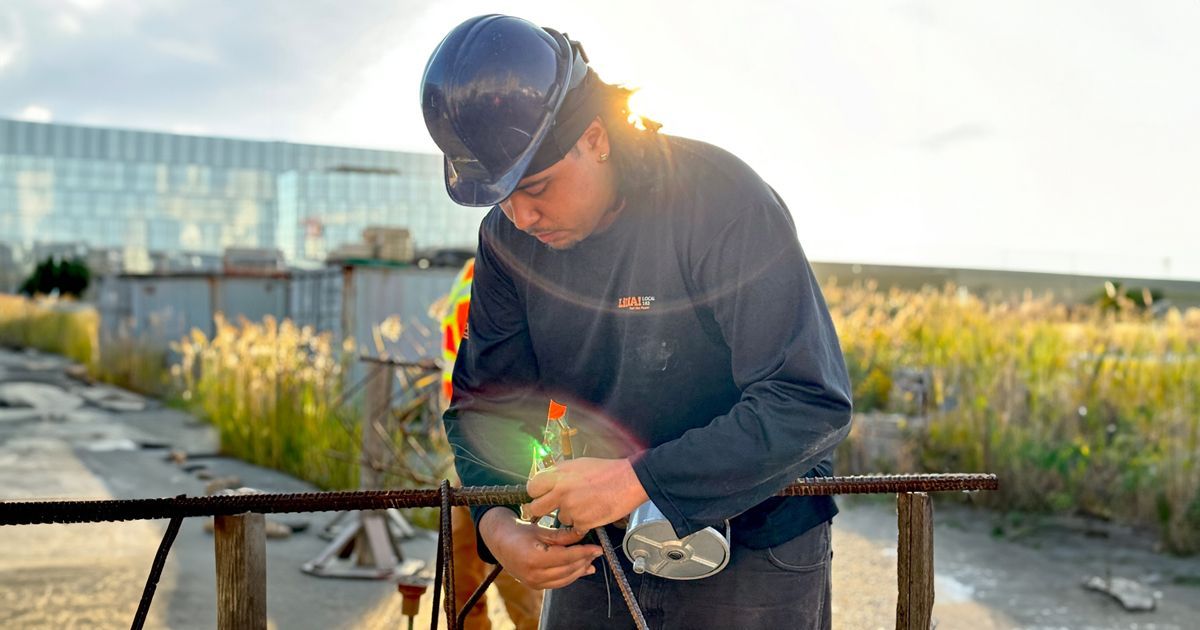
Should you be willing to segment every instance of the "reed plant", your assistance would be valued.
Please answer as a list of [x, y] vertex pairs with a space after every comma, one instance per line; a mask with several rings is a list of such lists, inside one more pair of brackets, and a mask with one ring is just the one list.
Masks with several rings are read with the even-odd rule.
[[137, 333], [129, 323], [124, 322], [101, 336], [98, 357], [93, 363], [90, 373], [97, 380], [148, 396], [173, 402], [177, 401], [178, 394], [169, 375], [169, 356], [166, 348], [157, 339], [162, 338]]
[[1157, 527], [1166, 547], [1181, 554], [1200, 550], [1200, 310], [1147, 309], [1119, 296], [1114, 305], [1070, 306], [1028, 294], [1022, 299], [985, 299], [954, 287], [916, 292], [882, 291], [871, 285], [844, 287], [834, 284], [824, 288], [852, 376], [857, 411], [906, 409], [906, 400], [896, 400], [895, 374], [915, 370], [929, 375], [929, 401], [909, 439], [922, 469], [929, 471], [989, 471], [1001, 475], [1001, 490], [982, 499], [1000, 508], [1055, 513], [1082, 513], [1123, 522]]
[[[180, 359], [170, 370], [183, 404], [217, 426], [223, 453], [263, 466], [281, 470], [326, 489], [358, 489], [363, 466], [375, 466], [380, 487], [433, 487], [448, 474], [451, 460], [440, 421], [436, 398], [439, 382], [436, 371], [423, 367], [388, 370], [393, 392], [385, 415], [372, 408], [372, 422], [364, 423], [368, 408], [365, 396], [371, 367], [359, 366], [353, 343], [334, 344], [332, 335], [269, 317], [260, 322], [241, 320], [235, 324], [218, 315], [212, 339], [197, 330], [171, 346]], [[380, 458], [366, 463], [362, 449], [362, 430], [378, 431], [381, 447]], [[396, 340], [402, 327], [391, 318], [372, 331], [379, 347], [384, 339]], [[417, 525], [430, 526], [437, 521], [430, 510], [413, 510], [409, 516]]]
[[327, 489], [357, 488], [360, 432], [353, 405], [343, 405], [342, 391], [347, 367], [345, 358], [350, 348], [336, 346], [330, 333], [317, 333], [310, 327], [300, 327], [288, 320], [279, 322], [270, 316], [258, 323], [242, 319], [235, 324], [218, 315], [215, 319], [215, 332], [211, 339], [198, 330], [171, 346], [180, 359], [170, 370], [183, 402], [195, 413], [211, 421], [218, 430], [223, 453], [292, 474]]
[[[1200, 551], [1200, 310], [1142, 306], [1119, 294], [1098, 305], [1065, 305], [1048, 296], [1025, 295], [1022, 299], [982, 297], [952, 286], [918, 291], [882, 291], [870, 284], [845, 287], [833, 283], [824, 287], [851, 374], [857, 411], [901, 412], [913, 417], [906, 437], [918, 469], [926, 471], [989, 471], [1001, 475], [1001, 490], [978, 498], [999, 509], [1082, 514], [1156, 528], [1166, 548], [1183, 553]], [[218, 316], [211, 339], [197, 330], [171, 346], [177, 360], [170, 370], [172, 388], [186, 406], [216, 424], [225, 453], [293, 474], [330, 490], [359, 486], [362, 402], [349, 379], [355, 348], [333, 342], [331, 334], [274, 320], [230, 322]], [[99, 317], [94, 309], [71, 302], [0, 295], [0, 343], [62, 354], [90, 367], [99, 378], [150, 392], [161, 383], [162, 355], [135, 343], [98, 352]], [[430, 485], [447, 473], [448, 457], [434, 400], [437, 378], [401, 374], [398, 397], [390, 416], [388, 485]], [[896, 380], [905, 372], [926, 375], [928, 393], [915, 405]], [[398, 336], [398, 322], [389, 321], [375, 330], [376, 344]]]
[[92, 366], [98, 355], [98, 345], [99, 315], [93, 307], [68, 299], [42, 297], [32, 298], [0, 293], [0, 345], [31, 348], [62, 355], [86, 366]]

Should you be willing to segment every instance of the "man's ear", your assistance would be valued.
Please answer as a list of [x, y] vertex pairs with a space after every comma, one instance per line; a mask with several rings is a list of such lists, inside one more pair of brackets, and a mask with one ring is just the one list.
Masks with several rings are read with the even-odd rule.
[[602, 154], [606, 155], [610, 153], [610, 146], [607, 131], [600, 117], [598, 115], [589, 125], [585, 130], [581, 137], [580, 141], [585, 154], [595, 159]]

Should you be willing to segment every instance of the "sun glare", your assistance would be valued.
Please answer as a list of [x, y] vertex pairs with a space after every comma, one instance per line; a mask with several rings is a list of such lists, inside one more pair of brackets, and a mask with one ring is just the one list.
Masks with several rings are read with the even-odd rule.
[[629, 122], [640, 129], [646, 129], [644, 119], [657, 120], [657, 112], [661, 111], [656, 100], [652, 92], [648, 95], [643, 89], [635, 88], [635, 90], [630, 96], [628, 100]]

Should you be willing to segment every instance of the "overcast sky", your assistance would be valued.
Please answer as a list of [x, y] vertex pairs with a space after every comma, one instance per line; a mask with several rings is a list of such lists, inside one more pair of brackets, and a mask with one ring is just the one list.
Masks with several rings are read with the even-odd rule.
[[419, 79], [429, 53], [446, 32], [466, 17], [489, 12], [514, 13], [581, 39], [602, 78], [639, 86], [647, 112], [666, 124], [663, 131], [714, 142], [739, 154], [780, 191], [796, 216], [801, 240], [814, 260], [946, 265], [1200, 279], [1200, 1], [1030, 0], [661, 2], [610, 0], [602, 3], [357, 0], [162, 1], [158, 0], [4, 0], [0, 5], [0, 116], [95, 125], [433, 152], [418, 109]]

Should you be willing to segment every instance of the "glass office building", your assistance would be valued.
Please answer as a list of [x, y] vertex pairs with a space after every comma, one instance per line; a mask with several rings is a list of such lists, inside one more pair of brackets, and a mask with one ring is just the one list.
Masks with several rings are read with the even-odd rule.
[[278, 142], [244, 140], [6, 120], [0, 118], [0, 244], [9, 250], [41, 251], [59, 244], [86, 245], [89, 249], [119, 253], [127, 270], [148, 270], [155, 255], [191, 254], [208, 260], [230, 247], [280, 249], [291, 263], [316, 263], [321, 253], [360, 239], [362, 229], [373, 224], [409, 228], [416, 248], [474, 247], [483, 209], [463, 208], [450, 202], [443, 189], [440, 158], [435, 155]]
[[388, 172], [335, 170], [317, 171], [290, 171], [278, 176], [277, 199], [279, 233], [275, 241], [288, 260], [307, 261], [324, 260], [324, 255], [340, 244], [359, 240], [363, 227], [367, 225], [399, 226], [409, 230], [417, 247], [425, 249], [465, 247], [474, 248], [482, 210], [459, 207], [448, 200], [443, 184], [441, 158], [409, 154], [410, 159], [401, 170], [409, 176]]

